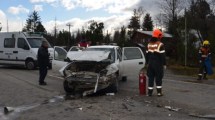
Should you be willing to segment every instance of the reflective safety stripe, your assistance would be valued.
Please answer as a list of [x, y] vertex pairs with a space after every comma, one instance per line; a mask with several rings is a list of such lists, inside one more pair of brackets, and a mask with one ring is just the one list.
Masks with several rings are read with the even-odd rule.
[[158, 53], [165, 53], [165, 50], [163, 50]]
[[162, 88], [162, 86], [158, 86], [155, 88]]
[[152, 87], [148, 87], [148, 89], [152, 90], [154, 88]]
[[207, 55], [202, 55], [202, 57], [207, 57]]
[[202, 74], [197, 74], [200, 76], [202, 76]]
[[149, 43], [148, 45], [148, 49], [147, 54], [148, 52], [155, 53], [153, 52], [161, 53], [165, 53], [165, 50], [160, 51], [160, 49], [163, 44], [164, 43], [157, 43], [153, 44]]

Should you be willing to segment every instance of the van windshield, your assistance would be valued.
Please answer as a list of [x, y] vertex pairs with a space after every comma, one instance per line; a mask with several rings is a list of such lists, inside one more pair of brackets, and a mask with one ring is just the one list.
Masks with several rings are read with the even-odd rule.
[[[27, 38], [28, 41], [32, 49], [33, 48], [39, 48], [41, 45], [43, 40], [44, 41], [48, 41], [44, 38]], [[50, 44], [48, 43], [49, 48], [50, 48]]]

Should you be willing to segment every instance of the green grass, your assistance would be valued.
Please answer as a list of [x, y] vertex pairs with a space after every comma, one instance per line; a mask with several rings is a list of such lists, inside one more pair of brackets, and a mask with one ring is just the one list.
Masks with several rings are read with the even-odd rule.
[[[168, 66], [168, 70], [169, 69], [175, 74], [181, 75], [185, 75], [190, 76], [197, 77], [197, 76], [199, 69], [199, 68], [192, 67], [188, 67], [176, 65], [172, 65], [174, 66]], [[208, 76], [208, 78], [213, 79], [215, 79], [215, 74]], [[213, 71], [215, 71], [215, 68], [213, 68]]]

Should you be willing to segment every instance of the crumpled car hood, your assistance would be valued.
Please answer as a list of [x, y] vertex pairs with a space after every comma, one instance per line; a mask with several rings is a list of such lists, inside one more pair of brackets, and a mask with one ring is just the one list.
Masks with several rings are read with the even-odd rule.
[[67, 56], [71, 61], [75, 60], [76, 61], [94, 61], [98, 62], [102, 61], [106, 59], [108, 59], [108, 57], [110, 53], [109, 51], [78, 51], [80, 52], [71, 53], [73, 54], [68, 54], [68, 56]]

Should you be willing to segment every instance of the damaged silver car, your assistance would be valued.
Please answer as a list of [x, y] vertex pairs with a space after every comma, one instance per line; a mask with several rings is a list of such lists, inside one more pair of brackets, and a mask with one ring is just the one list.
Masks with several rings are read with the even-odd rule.
[[64, 88], [67, 93], [81, 93], [85, 95], [91, 94], [103, 89], [107, 89], [110, 92], [118, 92], [118, 80], [127, 78], [129, 79], [132, 75], [134, 79], [138, 79], [138, 75], [139, 71], [143, 68], [145, 64], [145, 60], [144, 56], [142, 52], [139, 48], [135, 47], [131, 47], [123, 48], [123, 52], [118, 46], [91, 46], [82, 51], [71, 54], [61, 52], [64, 51], [59, 47], [55, 47], [55, 52], [53, 63], [53, 69], [60, 68], [60, 64], [65, 66], [59, 70], [64, 77], [65, 81], [64, 82]]

